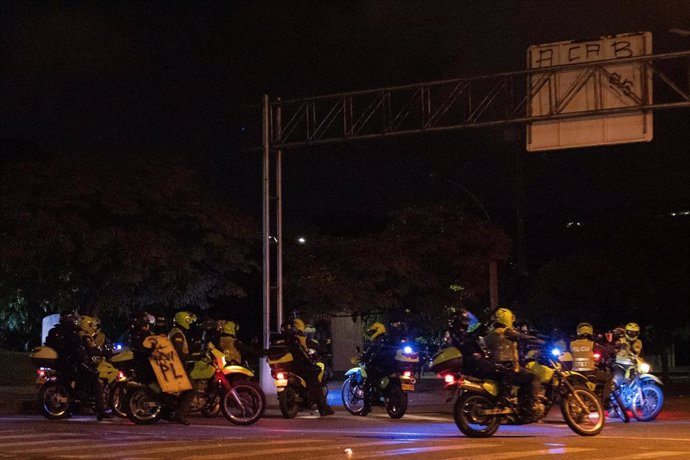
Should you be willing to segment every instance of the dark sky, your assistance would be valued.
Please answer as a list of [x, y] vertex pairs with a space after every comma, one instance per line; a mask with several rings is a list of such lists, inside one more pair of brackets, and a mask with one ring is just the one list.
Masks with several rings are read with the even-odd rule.
[[[524, 69], [529, 45], [641, 31], [653, 32], [655, 53], [690, 49], [690, 39], [668, 31], [690, 28], [690, 4], [687, 0], [583, 1], [433, 1], [301, 2], [293, 1], [167, 2], [124, 1], [98, 2], [1, 2], [1, 138], [27, 141], [54, 155], [179, 155], [200, 160], [228, 200], [254, 208], [260, 196], [260, 162], [255, 154], [239, 152], [241, 106], [260, 103], [263, 93], [287, 98]], [[376, 214], [419, 199], [429, 200], [462, 194], [453, 184], [428, 178], [430, 171], [462, 184], [479, 198], [489, 211], [509, 227], [514, 200], [515, 147], [504, 142], [502, 130], [460, 131], [440, 136], [287, 152], [285, 163], [285, 205], [292, 224], [328, 210], [363, 208]], [[655, 139], [651, 143], [530, 155], [525, 162], [526, 191], [530, 213], [585, 214], [640, 208], [652, 213], [689, 206], [690, 115], [685, 109], [655, 114]]]

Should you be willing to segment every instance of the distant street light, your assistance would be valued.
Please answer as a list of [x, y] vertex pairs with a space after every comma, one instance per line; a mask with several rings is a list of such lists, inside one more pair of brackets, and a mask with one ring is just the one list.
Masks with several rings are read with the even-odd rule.
[[297, 239], [298, 244], [305, 245], [307, 241], [305, 237], [301, 236], [297, 238]]

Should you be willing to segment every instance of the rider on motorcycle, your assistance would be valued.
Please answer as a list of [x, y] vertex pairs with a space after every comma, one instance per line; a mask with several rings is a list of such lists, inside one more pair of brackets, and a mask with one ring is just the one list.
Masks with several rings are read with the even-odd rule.
[[[187, 335], [190, 331], [191, 326], [197, 321], [197, 316], [187, 311], [180, 311], [174, 315], [174, 326], [168, 334], [169, 338], [176, 350], [182, 362], [188, 367], [187, 371], [191, 370], [190, 355], [190, 344], [188, 341]], [[178, 423], [188, 425], [189, 423], [186, 417], [194, 397], [196, 387], [190, 390], [183, 392], [175, 409], [174, 420]], [[190, 379], [193, 387], [195, 382]]]
[[306, 346], [306, 338], [304, 334], [305, 323], [298, 318], [294, 320], [286, 322], [281, 326], [281, 330], [288, 348], [293, 357], [294, 363], [294, 372], [304, 378], [307, 384], [307, 388], [311, 400], [316, 402], [320, 415], [325, 416], [334, 414], [333, 410], [328, 404], [318, 379], [320, 368], [311, 361], [308, 350]]
[[[404, 326], [400, 323], [392, 323], [392, 331], [389, 333], [383, 323], [379, 322], [374, 322], [366, 331], [365, 336], [371, 343], [359, 360], [365, 365], [367, 373], [367, 378], [363, 389], [364, 394], [368, 395], [373, 387], [385, 376], [396, 371], [395, 355], [400, 346], [400, 342], [404, 336]], [[368, 406], [371, 402], [365, 397], [365, 405]]]
[[616, 364], [614, 367], [614, 379], [619, 383], [625, 378], [626, 369], [633, 364], [633, 357], [640, 356], [642, 349], [642, 341], [639, 339], [640, 329], [639, 323], [629, 322], [622, 331], [619, 327], [614, 331], [619, 338], [615, 345], [617, 353], [615, 358]]
[[533, 337], [516, 331], [513, 327], [515, 318], [513, 312], [506, 308], [499, 308], [494, 314], [494, 322], [493, 329], [486, 335], [485, 342], [487, 347], [496, 366], [496, 370], [505, 375], [509, 384], [519, 386], [518, 397], [523, 419], [528, 420], [536, 416], [534, 405], [539, 390], [540, 384], [534, 373], [520, 365], [518, 353], [518, 341], [533, 340]]
[[570, 350], [573, 358], [572, 365], [572, 370], [583, 374], [598, 384], [601, 384], [603, 389], [602, 398], [604, 402], [608, 401], [611, 386], [612, 374], [597, 369], [594, 354], [597, 352], [603, 355], [607, 351], [603, 346], [594, 341], [594, 334], [592, 325], [588, 323], [581, 323], [576, 327], [577, 339], [570, 342]]
[[463, 359], [462, 372], [480, 378], [489, 378], [494, 372], [494, 366], [493, 362], [485, 357], [482, 349], [479, 343], [480, 327], [471, 328], [470, 322], [472, 322], [471, 313], [464, 309], [460, 309], [448, 320], [449, 330], [448, 345], [458, 348], [462, 354]]
[[243, 361], [243, 356], [252, 355], [259, 355], [258, 350], [251, 346], [245, 344], [236, 337], [237, 331], [239, 331], [239, 325], [232, 321], [225, 321], [221, 329], [220, 348], [224, 353], [226, 357], [226, 361], [229, 363], [242, 365]]
[[92, 336], [88, 335], [94, 330], [83, 331], [81, 327], [82, 321], [78, 313], [66, 312], [60, 316], [60, 322], [51, 329], [46, 340], [46, 344], [58, 352], [58, 370], [74, 378], [80, 387], [89, 389], [96, 402], [96, 414], [98, 421], [102, 420], [108, 416], [105, 409], [102, 384], [98, 376], [98, 372], [92, 359]]

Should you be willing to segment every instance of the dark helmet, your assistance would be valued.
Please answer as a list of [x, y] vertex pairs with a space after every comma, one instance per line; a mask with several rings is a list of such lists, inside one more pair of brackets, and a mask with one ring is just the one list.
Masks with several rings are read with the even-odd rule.
[[80, 322], [80, 316], [77, 312], [73, 311], [65, 311], [60, 314], [60, 323], [64, 325], [68, 325], [77, 328]]
[[465, 333], [468, 331], [471, 320], [468, 312], [465, 309], [461, 309], [451, 317], [448, 321], [449, 328], [452, 332], [461, 333]]
[[134, 317], [131, 322], [131, 327], [136, 329], [141, 328], [147, 326], [152, 327], [155, 323], [155, 317], [147, 312], [142, 312]]

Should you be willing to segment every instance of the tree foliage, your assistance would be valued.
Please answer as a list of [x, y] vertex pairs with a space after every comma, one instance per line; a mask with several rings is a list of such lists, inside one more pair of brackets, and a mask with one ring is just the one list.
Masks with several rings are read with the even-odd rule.
[[236, 282], [238, 275], [256, 269], [250, 256], [257, 233], [256, 224], [246, 217], [231, 210], [203, 190], [193, 170], [181, 163], [145, 162], [107, 162], [81, 159], [4, 164], [2, 170], [0, 248], [2, 279], [0, 286], [0, 313], [2, 317], [3, 336], [22, 337], [25, 345], [28, 333], [35, 337], [43, 314], [69, 309], [102, 316], [126, 314], [134, 310], [149, 308], [165, 311], [187, 306], [206, 307], [210, 299], [225, 296], [242, 296], [244, 288]]
[[[429, 206], [417, 205], [391, 213], [383, 230], [377, 233], [351, 238], [327, 236], [312, 237], [306, 245], [297, 245], [288, 249], [286, 259], [286, 306], [309, 312], [366, 312], [410, 309], [434, 322], [445, 321], [444, 307], [464, 302], [473, 305], [486, 303], [488, 298], [488, 268], [490, 258], [500, 261], [507, 259], [509, 243], [504, 233], [488, 222], [465, 213], [457, 207], [441, 205]], [[462, 295], [449, 289], [451, 285], [462, 286]]]

